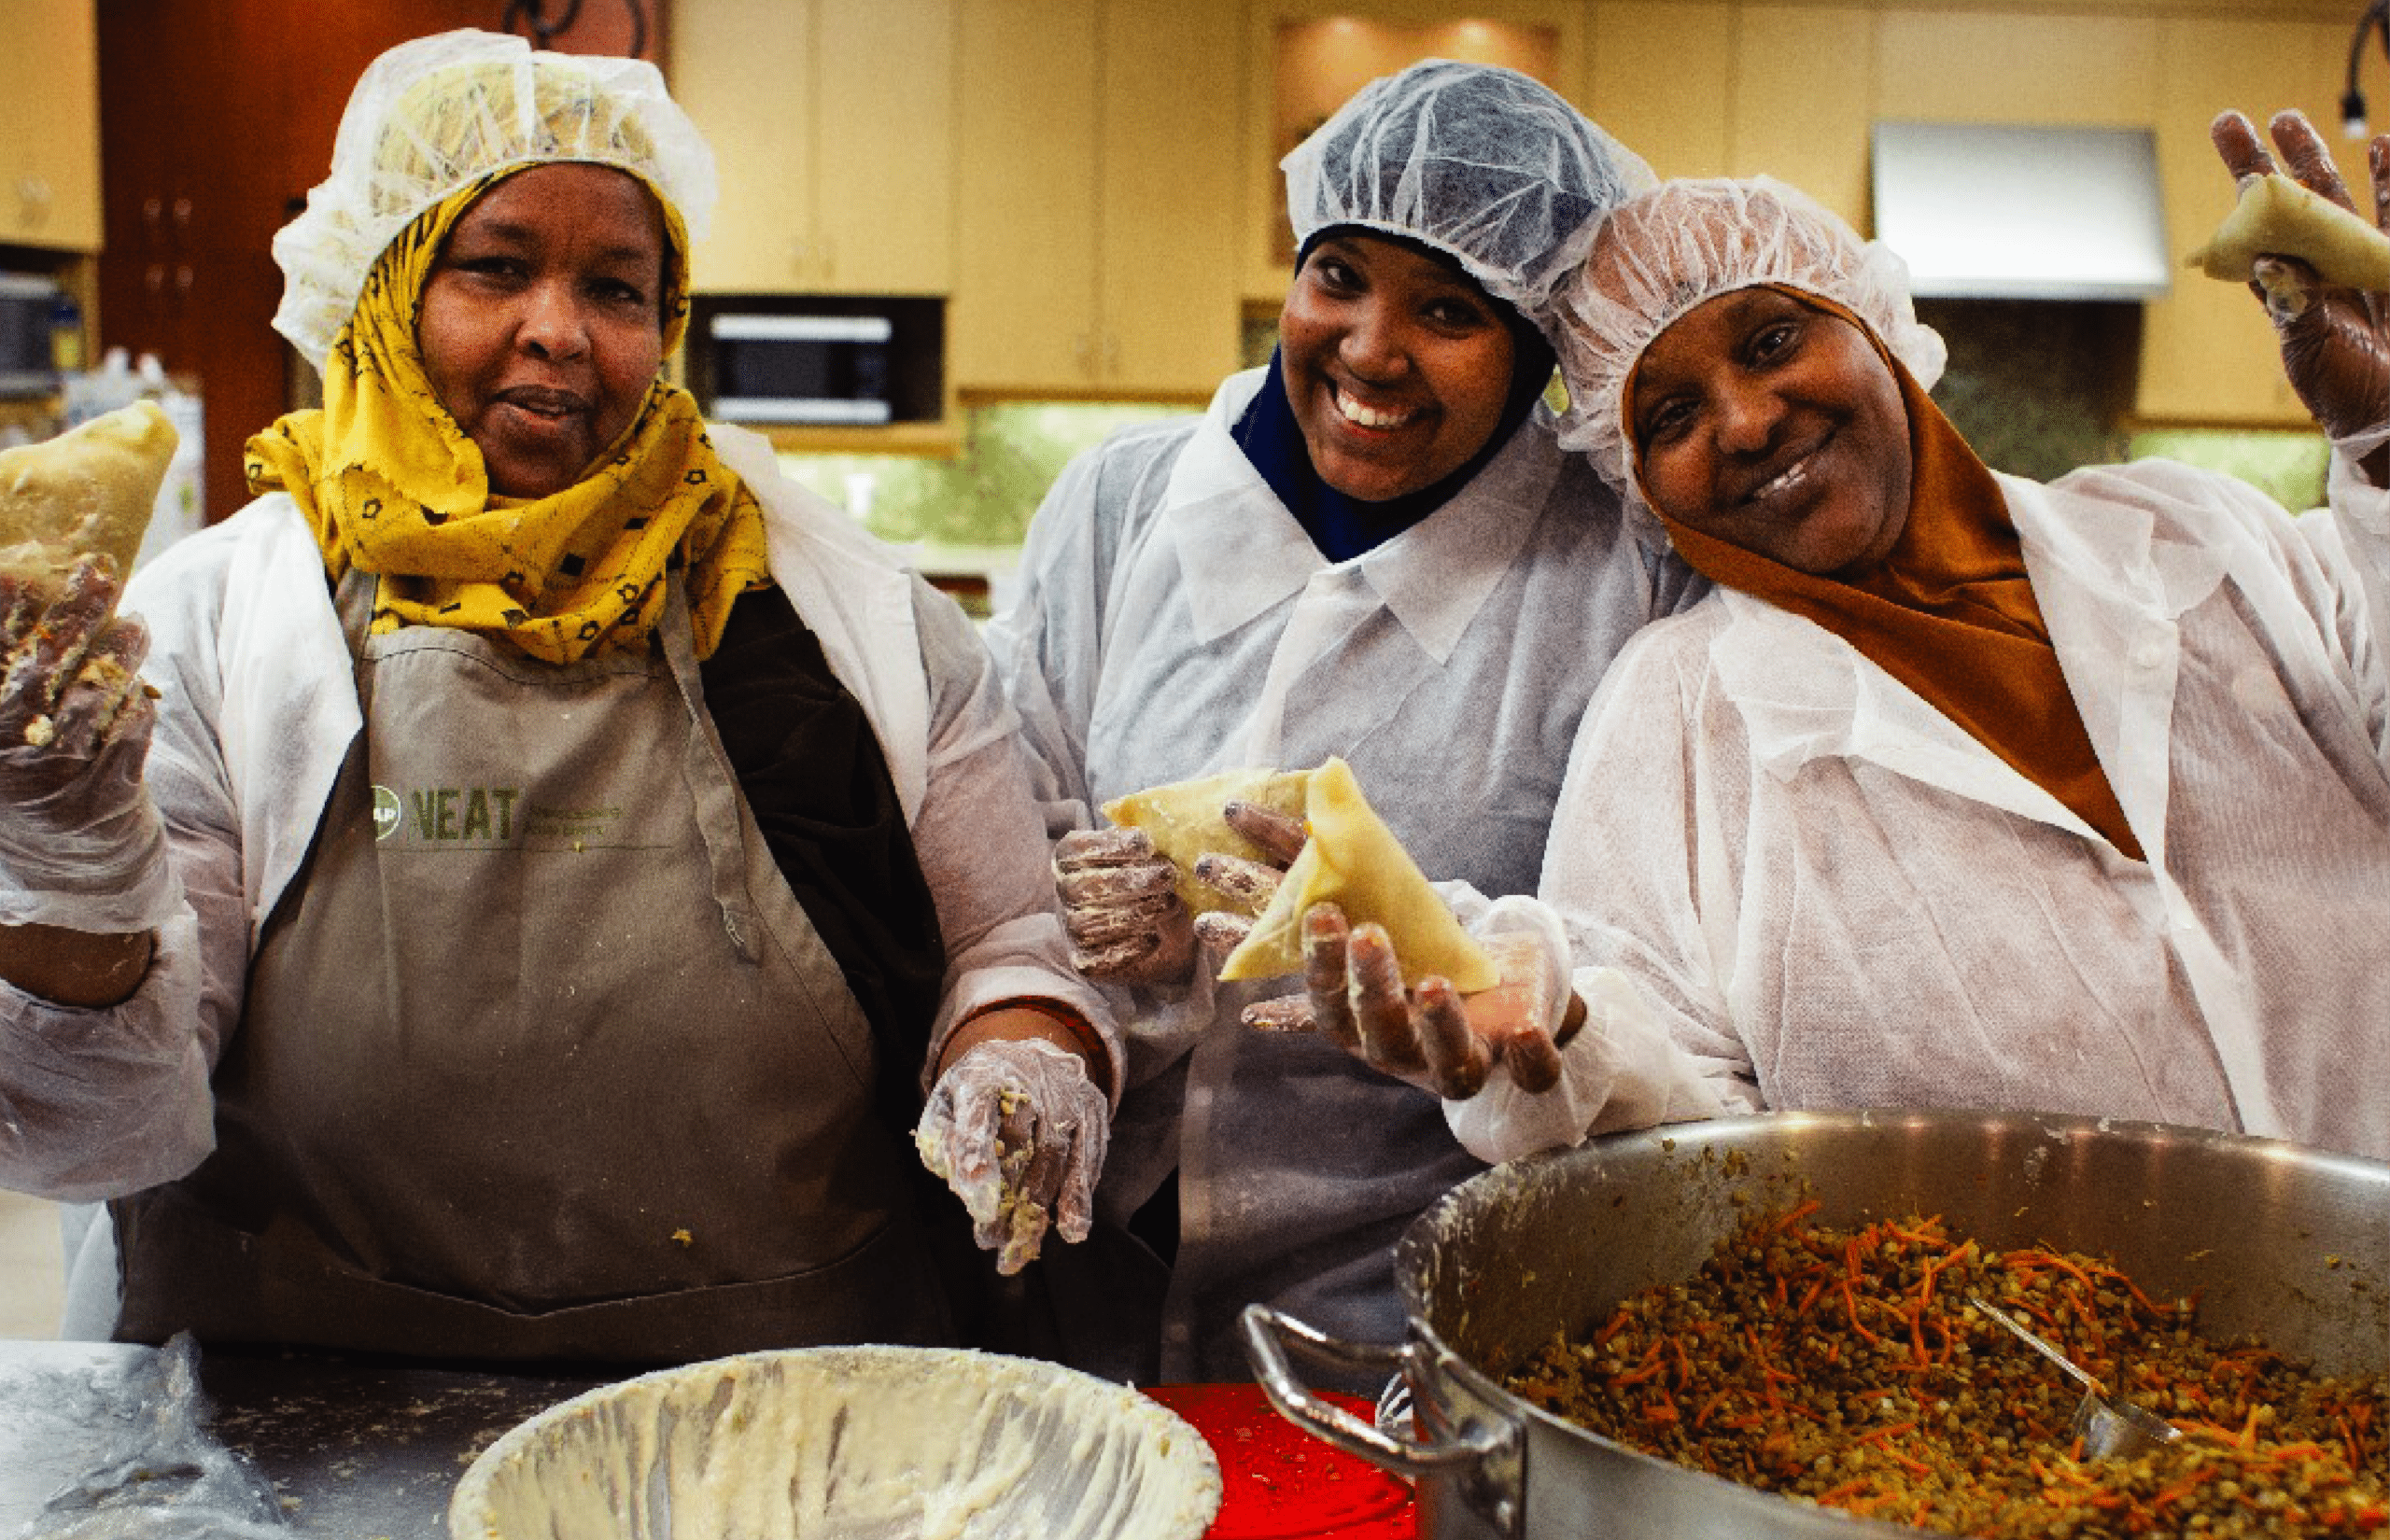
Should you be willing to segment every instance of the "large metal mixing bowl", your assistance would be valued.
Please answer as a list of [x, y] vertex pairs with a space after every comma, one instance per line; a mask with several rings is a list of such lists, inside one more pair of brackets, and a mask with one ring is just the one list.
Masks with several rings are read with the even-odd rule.
[[1049, 1364], [967, 1351], [882, 1346], [803, 1349], [753, 1353], [647, 1374], [562, 1402], [503, 1435], [472, 1463], [451, 1498], [448, 1531], [456, 1540], [1197, 1540], [1210, 1525], [1222, 1499], [1219, 1463], [1204, 1438], [1175, 1414], [1131, 1389]]
[[[1402, 1345], [1343, 1344], [1258, 1306], [1246, 1313], [1246, 1348], [1279, 1410], [1329, 1442], [1419, 1481], [1422, 1534], [1435, 1540], [1813, 1536], [1915, 1533], [1798, 1504], [1634, 1452], [1539, 1409], [1502, 1388], [1493, 1376], [1561, 1334], [1581, 1335], [1638, 1290], [1693, 1277], [1718, 1243], [1757, 1212], [1816, 1197], [1818, 1224], [1853, 1226], [1889, 1216], [1942, 1215], [1948, 1232], [2000, 1249], [2042, 1244], [2111, 1257], [2152, 1295], [2199, 1295], [2201, 1327], [2214, 1337], [2253, 1335], [2329, 1374], [2390, 1371], [2390, 1166], [2271, 1141], [2164, 1126], [2018, 1113], [1882, 1111], [1760, 1115], [1619, 1135], [1495, 1169], [1457, 1188], [1410, 1227], [1396, 1263], [1412, 1325]], [[1374, 1427], [1310, 1395], [1293, 1368], [1298, 1356], [1399, 1370], [1413, 1398], [1414, 1427]]]

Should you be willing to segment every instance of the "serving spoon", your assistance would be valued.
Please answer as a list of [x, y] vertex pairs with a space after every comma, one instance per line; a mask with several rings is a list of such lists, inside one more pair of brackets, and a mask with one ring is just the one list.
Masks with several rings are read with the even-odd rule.
[[2182, 1437], [2181, 1431], [2156, 1414], [2129, 1402], [2110, 1397], [2098, 1379], [2077, 1365], [2055, 1347], [2009, 1314], [1970, 1292], [1967, 1301], [2049, 1360], [2086, 1390], [2073, 1419], [2073, 1435], [2082, 1442], [2085, 1459], [2130, 1458]]

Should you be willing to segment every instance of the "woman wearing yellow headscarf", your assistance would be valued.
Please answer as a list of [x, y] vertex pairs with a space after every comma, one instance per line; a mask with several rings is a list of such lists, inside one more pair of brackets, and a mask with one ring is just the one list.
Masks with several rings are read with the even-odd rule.
[[0, 1183], [62, 1198], [111, 1200], [70, 1257], [68, 1334], [286, 1343], [486, 1358], [677, 1360], [799, 1342], [968, 1339], [983, 1264], [943, 1236], [967, 1225], [1009, 1272], [1035, 1254], [1049, 1225], [1078, 1238], [1105, 1142], [1115, 1039], [1100, 999], [1071, 974], [1023, 771], [968, 621], [831, 509], [784, 480], [761, 440], [709, 427], [660, 371], [685, 324], [690, 231], [711, 205], [711, 158], [649, 64], [533, 52], [517, 38], [457, 32], [393, 49], [359, 80], [326, 181], [274, 245], [289, 283], [276, 326], [324, 369], [324, 407], [286, 416], [250, 442], [251, 505], [147, 567], [104, 633], [112, 578], [88, 570], [47, 627], [94, 633], [154, 684], [40, 764], [65, 791], [0, 817], [74, 861], [0, 864]]

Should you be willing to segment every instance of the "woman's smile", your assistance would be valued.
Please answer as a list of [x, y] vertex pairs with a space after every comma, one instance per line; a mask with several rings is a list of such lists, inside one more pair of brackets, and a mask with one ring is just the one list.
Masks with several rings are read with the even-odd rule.
[[1371, 408], [1357, 399], [1348, 388], [1337, 385], [1330, 381], [1331, 397], [1338, 410], [1347, 421], [1366, 429], [1389, 431], [1409, 426], [1421, 415], [1417, 409], [1400, 410]]

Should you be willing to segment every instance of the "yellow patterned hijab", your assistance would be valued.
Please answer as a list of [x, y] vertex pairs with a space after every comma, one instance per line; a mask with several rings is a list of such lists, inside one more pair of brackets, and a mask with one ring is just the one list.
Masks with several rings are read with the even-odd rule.
[[[502, 637], [545, 662], [570, 662], [612, 647], [643, 645], [663, 613], [667, 567], [685, 567], [697, 656], [711, 654], [738, 595], [770, 584], [762, 516], [751, 491], [716, 456], [693, 398], [659, 376], [628, 431], [580, 483], [543, 499], [516, 499], [491, 495], [481, 453], [433, 395], [416, 343], [416, 321], [423, 289], [448, 233], [464, 212], [497, 182], [537, 162], [521, 162], [472, 182], [425, 212], [387, 245], [369, 275], [354, 314], [324, 362], [325, 407], [288, 414], [248, 441], [245, 464], [252, 493], [288, 492], [310, 521], [333, 582], [351, 567], [379, 576], [372, 631], [440, 624]], [[688, 316], [687, 234], [679, 214], [661, 193], [668, 251], [664, 348], [677, 346]]]

